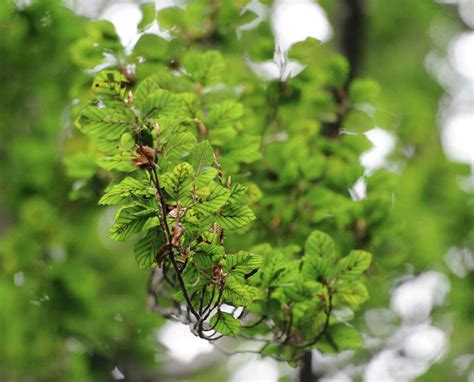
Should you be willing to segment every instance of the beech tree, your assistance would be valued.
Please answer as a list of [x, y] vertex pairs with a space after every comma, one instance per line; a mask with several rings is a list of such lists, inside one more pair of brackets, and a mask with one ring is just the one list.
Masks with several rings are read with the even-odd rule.
[[[54, 1], [41, 0], [20, 9], [12, 3], [0, 5], [0, 19], [8, 32], [0, 45], [6, 94], [1, 97], [5, 124], [19, 128], [2, 129], [2, 175], [9, 179], [1, 196], [13, 222], [1, 241], [0, 286], [6, 313], [2, 325], [0, 376], [12, 380], [88, 380], [109, 377], [114, 364], [131, 380], [144, 381], [166, 378], [152, 367], [154, 354], [163, 350], [151, 339], [153, 331], [167, 320], [185, 323], [193, 334], [211, 343], [228, 358], [237, 353], [254, 353], [297, 368], [300, 382], [318, 380], [312, 366], [312, 352], [336, 353], [363, 348], [363, 312], [385, 304], [395, 279], [404, 274], [409, 263], [417, 273], [430, 269], [444, 270], [443, 256], [452, 246], [467, 247], [472, 244], [472, 210], [468, 203], [470, 195], [455, 181], [467, 167], [446, 160], [436, 130], [436, 104], [439, 90], [426, 91], [425, 83], [435, 89], [419, 61], [413, 71], [393, 58], [427, 45], [413, 40], [411, 33], [426, 27], [441, 5], [400, 1], [398, 6], [360, 1], [321, 2], [335, 25], [336, 44], [324, 44], [311, 37], [284, 50], [277, 43], [268, 18], [275, 3], [261, 0], [263, 12], [256, 14], [246, 1], [191, 1], [183, 7], [156, 8], [154, 3], [141, 4], [140, 38], [131, 50], [124, 48], [111, 22], [81, 18]], [[397, 137], [389, 168], [365, 169], [359, 157], [373, 146], [365, 132], [379, 125]], [[393, 38], [393, 19], [402, 3], [413, 12], [406, 29]], [[467, 299], [472, 276], [463, 280], [453, 278], [453, 303]], [[461, 331], [470, 329], [469, 306], [456, 307]], [[70, 124], [59, 150], [49, 150], [61, 134], [60, 114]], [[111, 244], [95, 231], [97, 226], [119, 244]], [[272, 62], [274, 73], [258, 70], [264, 62]], [[12, 323], [21, 310], [33, 318]], [[64, 353], [62, 364], [47, 360]], [[157, 25], [169, 35], [165, 38], [155, 33]], [[43, 329], [29, 323], [48, 323]], [[356, 184], [366, 186], [360, 195]], [[463, 350], [469, 345], [454, 341]]]

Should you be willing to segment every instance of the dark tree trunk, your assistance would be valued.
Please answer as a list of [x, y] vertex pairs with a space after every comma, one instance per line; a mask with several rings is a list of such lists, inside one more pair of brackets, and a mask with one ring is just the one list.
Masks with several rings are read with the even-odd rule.
[[[360, 74], [364, 52], [364, 41], [366, 37], [366, 0], [341, 0], [341, 17], [339, 26], [341, 29], [340, 48], [342, 52], [348, 60], [351, 68], [349, 80]], [[299, 372], [299, 382], [317, 382], [319, 378], [312, 372], [312, 355], [309, 351], [303, 358], [303, 362]], [[328, 130], [331, 134], [339, 132], [340, 124], [340, 120], [331, 126], [323, 126], [323, 129]]]
[[304, 355], [304, 356], [302, 360], [303, 362], [301, 368], [300, 366], [299, 375], [299, 382], [316, 382], [317, 380], [316, 376], [313, 374], [312, 367], [312, 355], [311, 350]]
[[360, 72], [364, 50], [364, 41], [366, 37], [366, 25], [365, 0], [343, 0], [341, 3], [341, 12], [342, 16], [340, 25], [341, 29], [341, 39], [340, 44], [342, 52], [345, 55], [349, 62], [351, 67], [350, 78], [357, 76]]

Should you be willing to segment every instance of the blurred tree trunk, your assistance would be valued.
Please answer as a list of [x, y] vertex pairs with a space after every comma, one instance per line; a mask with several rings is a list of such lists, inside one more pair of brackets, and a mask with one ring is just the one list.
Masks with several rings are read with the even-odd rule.
[[[340, 15], [339, 24], [335, 27], [340, 29], [341, 33], [339, 42], [341, 53], [348, 59], [350, 66], [350, 72], [349, 81], [356, 76], [360, 74], [361, 66], [364, 53], [364, 40], [366, 36], [366, 0], [342, 0], [340, 3], [339, 13]], [[299, 371], [299, 382], [317, 382], [320, 378], [312, 372], [312, 354], [309, 352], [304, 355], [302, 365]], [[330, 126], [331, 129], [339, 130], [339, 126]]]

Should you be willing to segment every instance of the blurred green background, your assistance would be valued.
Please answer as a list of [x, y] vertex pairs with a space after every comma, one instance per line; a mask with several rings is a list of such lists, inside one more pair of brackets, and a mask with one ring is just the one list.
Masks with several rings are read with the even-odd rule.
[[[232, 362], [214, 350], [201, 359], [187, 362], [181, 369], [168, 348], [160, 342], [159, 329], [165, 324], [164, 319], [146, 310], [148, 272], [138, 270], [128, 246], [111, 242], [106, 235], [112, 217], [111, 212], [95, 205], [105, 181], [87, 171], [87, 163], [79, 166], [80, 156], [71, 161], [69, 155], [88, 149], [72, 127], [75, 110], [87, 94], [92, 74], [90, 69], [102, 61], [104, 49], [127, 56], [111, 25], [91, 26], [91, 18], [110, 14], [110, 7], [130, 9], [131, 3], [111, 1], [72, 1], [34, 0], [30, 2], [5, 1], [0, 2], [0, 247], [0, 381], [105, 381], [124, 378], [129, 381], [200, 380], [236, 380], [240, 366], [245, 357]], [[372, 233], [371, 252], [384, 254], [372, 279], [367, 312], [389, 307], [390, 291], [408, 274], [414, 277], [432, 269], [445, 276], [440, 283], [450, 289], [446, 299], [435, 287], [443, 306], [432, 313], [431, 321], [449, 338], [435, 362], [417, 375], [422, 381], [466, 380], [474, 377], [473, 245], [472, 150], [470, 167], [466, 158], [444, 151], [441, 138], [454, 106], [464, 105], [463, 112], [472, 112], [474, 73], [468, 78], [456, 72], [448, 55], [453, 39], [462, 34], [472, 33], [474, 8], [458, 3], [448, 5], [426, 0], [411, 0], [321, 1], [333, 34], [323, 46], [343, 53], [352, 65], [353, 74], [375, 78], [382, 90], [377, 101], [377, 125], [383, 129], [381, 144], [392, 146], [382, 165], [367, 176], [368, 201], [394, 224], [378, 226]], [[252, 37], [255, 44], [243, 39], [253, 58], [271, 58], [274, 49], [267, 22]], [[403, 174], [394, 181], [397, 188], [397, 209], [385, 211], [387, 200], [370, 200], [370, 191], [389, 183], [393, 172]], [[366, 347], [346, 361], [338, 361], [337, 371], [346, 370], [349, 365], [370, 365], [380, 348]], [[165, 42], [142, 41], [137, 45], [151, 60]], [[280, 374], [262, 380], [292, 380], [296, 372], [280, 364]], [[231, 64], [240, 51], [233, 45], [222, 45]], [[275, 13], [292, 2], [264, 1]], [[368, 372], [344, 376], [358, 380], [373, 380]], [[339, 381], [333, 369], [320, 369], [320, 373]], [[466, 101], [460, 102], [454, 90], [467, 92]], [[136, 2], [133, 9], [148, 11], [153, 5], [138, 6]], [[230, 29], [245, 22], [235, 19], [235, 24], [219, 26]], [[180, 335], [167, 330], [171, 342]], [[222, 1], [223, 10], [234, 3]], [[243, 7], [247, 2], [235, 2], [234, 7]]]

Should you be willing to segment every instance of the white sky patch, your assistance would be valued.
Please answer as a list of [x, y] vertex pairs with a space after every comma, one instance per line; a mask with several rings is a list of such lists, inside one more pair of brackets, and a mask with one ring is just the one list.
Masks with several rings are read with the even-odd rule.
[[116, 366], [111, 372], [111, 374], [115, 381], [116, 380], [124, 380], [125, 378], [124, 374], [120, 371], [120, 369]]
[[251, 381], [260, 382], [277, 382], [279, 378], [279, 369], [276, 361], [269, 359], [264, 359], [262, 360], [253, 360], [245, 363], [245, 365], [237, 370], [231, 378], [229, 382], [247, 382]]
[[185, 363], [190, 362], [197, 356], [202, 353], [207, 353], [211, 352], [215, 349], [210, 343], [203, 339], [197, 337], [192, 334], [187, 326], [176, 322], [168, 321], [159, 331], [158, 336], [159, 340], [170, 350], [170, 355], [177, 360]]
[[460, 33], [452, 42], [449, 47], [450, 53], [450, 58], [454, 67], [458, 72], [469, 80], [474, 81], [474, 31]]
[[293, 44], [299, 41], [303, 41], [308, 37], [313, 37], [322, 42], [326, 42], [332, 37], [333, 33], [332, 28], [326, 16], [325, 12], [320, 5], [310, 0], [278, 0], [275, 2], [273, 14], [271, 19], [276, 39], [282, 50], [286, 50]]
[[131, 49], [137, 41], [139, 37], [137, 26], [143, 16], [138, 4], [134, 3], [123, 3], [119, 4], [113, 4], [105, 9], [100, 17], [113, 23], [122, 44], [126, 49]]
[[474, 110], [471, 112], [456, 113], [446, 118], [441, 134], [443, 147], [448, 157], [452, 160], [467, 163], [474, 165]]
[[370, 172], [378, 169], [382, 167], [386, 164], [386, 158], [392, 151], [395, 147], [395, 138], [392, 134], [387, 131], [377, 127], [370, 130], [365, 133], [365, 134], [374, 145], [374, 147], [361, 155], [360, 159], [363, 166]]
[[438, 272], [431, 271], [422, 274], [414, 279], [406, 281], [395, 290], [391, 299], [391, 308], [404, 322], [424, 322], [429, 316], [434, 306], [441, 306], [445, 297], [449, 291], [450, 285], [445, 275]]

